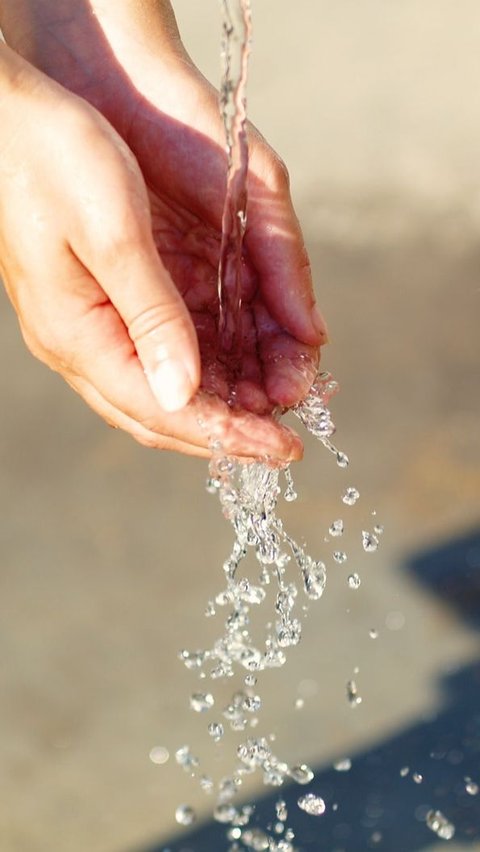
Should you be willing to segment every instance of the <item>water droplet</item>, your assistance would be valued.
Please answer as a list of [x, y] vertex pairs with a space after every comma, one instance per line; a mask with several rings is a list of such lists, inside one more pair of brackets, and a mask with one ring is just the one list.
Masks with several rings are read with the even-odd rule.
[[265, 600], [266, 594], [265, 590], [259, 586], [249, 585], [247, 589], [241, 592], [240, 596], [242, 601], [252, 604], [259, 605]]
[[410, 770], [408, 766], [407, 766], [400, 768], [400, 776], [402, 777], [406, 777], [409, 773]]
[[251, 674], [247, 675], [246, 674], [245, 680], [245, 682], [244, 680], [246, 686], [251, 687], [255, 686], [257, 682], [257, 677]]
[[349, 680], [346, 686], [347, 694], [347, 698], [349, 703], [351, 707], [355, 707], [359, 705], [362, 701], [361, 697], [358, 693], [358, 689], [355, 680]]
[[278, 643], [281, 648], [285, 648], [297, 645], [301, 638], [301, 625], [298, 619], [289, 620], [287, 619], [283, 619], [280, 621], [276, 622], [276, 634]]
[[216, 612], [215, 607], [215, 605], [213, 601], [208, 601], [208, 602], [205, 609], [205, 616], [209, 618], [214, 616]]
[[213, 707], [214, 703], [214, 696], [210, 693], [195, 693], [190, 696], [190, 705], [191, 709], [198, 713], [205, 712], [209, 710]]
[[275, 804], [276, 812], [277, 819], [284, 823], [288, 817], [288, 812], [286, 803], [283, 799], [279, 799]]
[[350, 575], [349, 574], [348, 581], [349, 588], [353, 589], [357, 589], [360, 587], [361, 583], [361, 579], [358, 573], [354, 573]]
[[413, 781], [417, 784], [421, 784], [423, 782], [423, 778], [422, 774], [418, 772], [414, 772], [412, 776]]
[[202, 775], [199, 780], [200, 788], [207, 794], [212, 794], [214, 787], [214, 783], [212, 778], [206, 775]]
[[333, 764], [335, 770], [341, 772], [346, 772], [351, 769], [352, 763], [350, 758], [344, 758], [337, 761]]
[[208, 732], [212, 738], [215, 742], [219, 742], [224, 734], [224, 727], [221, 723], [215, 722], [211, 722], [208, 726]]
[[432, 809], [427, 812], [425, 820], [427, 827], [442, 839], [446, 839], [448, 840], [453, 838], [455, 834], [455, 827], [444, 815], [441, 811]]
[[378, 536], [382, 535], [384, 531], [384, 526], [380, 524], [376, 524], [374, 527], [374, 533]]
[[[242, 829], [239, 827], [233, 827], [227, 832], [227, 836], [228, 840], [234, 840], [232, 841], [240, 840], [242, 835]], [[239, 847], [236, 843], [230, 848], [229, 852], [239, 852]]]
[[193, 774], [194, 771], [199, 764], [198, 758], [193, 755], [189, 747], [190, 746], [183, 746], [176, 751], [175, 756], [176, 761], [184, 770]]
[[345, 453], [341, 451], [337, 451], [336, 456], [337, 464], [340, 468], [344, 469], [348, 467], [349, 463], [349, 459], [347, 455]]
[[239, 783], [236, 783], [240, 780], [233, 777], [224, 777], [220, 783], [219, 788], [219, 802], [222, 803], [228, 802], [236, 796]]
[[375, 639], [377, 639], [379, 634], [377, 629], [373, 628], [372, 627], [369, 631], [369, 634], [370, 638]]
[[242, 832], [241, 838], [243, 845], [255, 852], [263, 852], [270, 849], [270, 839], [265, 832], [258, 828], [253, 828], [251, 829], [247, 829]]
[[227, 803], [223, 803], [218, 805], [214, 810], [213, 815], [214, 819], [218, 822], [226, 824], [231, 823], [236, 819], [237, 815], [237, 809], [232, 805]]
[[363, 549], [367, 552], [375, 552], [378, 547], [378, 540], [375, 535], [367, 531], [362, 530], [362, 541]]
[[353, 506], [359, 499], [360, 495], [359, 491], [353, 486], [349, 486], [345, 491], [342, 497], [343, 503], [349, 506]]
[[201, 651], [193, 652], [189, 652], [186, 650], [182, 650], [178, 656], [189, 670], [201, 668], [207, 656], [205, 652]]
[[304, 708], [305, 702], [303, 698], [297, 698], [294, 705], [295, 707], [295, 709], [302, 709]]
[[295, 490], [292, 476], [291, 471], [288, 465], [284, 470], [285, 478], [287, 482], [287, 487], [284, 493], [284, 498], [287, 502], [291, 502], [296, 500], [298, 496], [297, 492]]
[[479, 790], [479, 785], [475, 782], [469, 777], [465, 777], [465, 789], [468, 794], [472, 796], [478, 795]]
[[149, 758], [151, 762], [157, 765], [163, 765], [168, 761], [169, 757], [169, 751], [165, 747], [161, 746], [156, 746], [151, 749], [149, 754]]
[[262, 703], [260, 696], [255, 695], [253, 696], [247, 696], [244, 700], [243, 705], [244, 709], [248, 712], [254, 713], [259, 711], [261, 707]]
[[344, 523], [342, 519], [338, 519], [333, 521], [329, 528], [329, 534], [333, 537], [338, 537], [342, 535], [344, 531]]
[[190, 805], [182, 804], [176, 808], [175, 814], [175, 818], [177, 822], [181, 825], [187, 826], [191, 825], [195, 822], [196, 818], [196, 814], [194, 810]]
[[334, 551], [333, 556], [334, 560], [339, 564], [343, 564], [347, 559], [347, 554], [343, 551]]
[[312, 793], [308, 793], [298, 799], [298, 805], [300, 809], [313, 816], [319, 816], [324, 814], [326, 808], [324, 800], [320, 797]]
[[310, 783], [314, 777], [314, 773], [308, 765], [304, 764], [299, 764], [301, 765], [296, 765], [290, 768], [289, 773], [290, 777], [297, 783], [303, 785]]
[[324, 563], [320, 561], [315, 561], [310, 560], [305, 563], [302, 573], [304, 584], [304, 589], [307, 596], [312, 600], [317, 600], [322, 596], [325, 589], [327, 580], [326, 567]]

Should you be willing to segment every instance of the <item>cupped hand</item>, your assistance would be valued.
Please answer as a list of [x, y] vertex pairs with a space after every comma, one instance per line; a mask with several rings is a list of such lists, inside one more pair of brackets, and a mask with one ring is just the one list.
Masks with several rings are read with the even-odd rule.
[[[3, 273], [30, 349], [55, 369], [111, 424], [124, 428], [145, 444], [205, 455], [212, 437], [220, 439], [226, 451], [245, 456], [269, 455], [284, 459], [300, 457], [302, 442], [268, 415], [275, 406], [291, 406], [306, 393], [315, 373], [325, 328], [315, 311], [306, 253], [289, 195], [285, 169], [261, 137], [251, 129], [248, 226], [245, 243], [242, 318], [244, 335], [242, 360], [234, 375], [218, 355], [217, 332], [218, 307], [217, 272], [225, 178], [223, 135], [215, 93], [179, 49], [161, 52], [142, 50], [143, 61], [139, 62], [134, 49], [120, 44], [121, 63], [110, 59], [109, 74], [83, 79], [81, 59], [72, 74], [58, 53], [58, 65], [47, 72], [91, 101], [108, 118], [42, 76], [29, 95], [0, 172], [0, 236]], [[222, 401], [233, 395], [238, 409], [234, 412]], [[119, 34], [107, 29], [105, 43], [114, 43]], [[205, 392], [187, 405], [200, 382]], [[81, 56], [82, 28], [74, 36]], [[20, 187], [15, 177], [20, 170], [25, 177]], [[106, 49], [99, 37], [97, 50]]]

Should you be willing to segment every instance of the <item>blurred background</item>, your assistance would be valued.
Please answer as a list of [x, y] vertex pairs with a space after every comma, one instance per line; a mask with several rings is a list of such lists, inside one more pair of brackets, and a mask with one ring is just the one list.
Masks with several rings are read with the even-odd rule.
[[[457, 827], [450, 850], [480, 849], [480, 775], [480, 112], [477, 91], [480, 78], [480, 8], [475, 0], [296, 0], [253, 0], [254, 38], [249, 89], [249, 115], [287, 163], [312, 262], [318, 297], [329, 322], [332, 340], [322, 362], [340, 382], [341, 392], [333, 403], [338, 443], [352, 459], [348, 471], [340, 471], [325, 450], [307, 439], [305, 459], [294, 471], [299, 500], [281, 510], [292, 532], [330, 565], [326, 596], [309, 610], [302, 641], [284, 669], [265, 679], [263, 729], [276, 735], [275, 750], [289, 761], [307, 761], [318, 774], [312, 788], [328, 802], [325, 818], [298, 823], [298, 847], [330, 852], [437, 850], [445, 844], [425, 826], [426, 811], [439, 808]], [[210, 819], [211, 802], [174, 762], [174, 749], [187, 743], [204, 758], [206, 772], [228, 769], [228, 757], [206, 745], [205, 721], [188, 710], [188, 696], [199, 684], [177, 659], [179, 649], [206, 646], [218, 625], [204, 617], [205, 603], [222, 587], [222, 564], [233, 539], [215, 498], [205, 494], [206, 463], [146, 450], [99, 421], [58, 377], [33, 360], [23, 347], [12, 310], [2, 294], [0, 321], [0, 719], [0, 848], [6, 852], [144, 852], [148, 850], [221, 851], [227, 844], [200, 821]], [[192, 57], [214, 83], [219, 81], [219, 0], [175, 0], [179, 24]], [[346, 564], [331, 562], [333, 543], [323, 541], [331, 521], [344, 517]], [[184, 801], [199, 811], [200, 830], [182, 835], [173, 812]], [[358, 537], [376, 522], [386, 525], [378, 552], [364, 555]], [[344, 686], [354, 676], [363, 702], [352, 710]], [[362, 492], [356, 507], [345, 507], [339, 498], [348, 484]], [[148, 757], [155, 745], [169, 750], [170, 760], [157, 766]], [[361, 574], [361, 588], [352, 591], [346, 579], [353, 570]], [[350, 772], [336, 772], [332, 763], [350, 757]], [[266, 819], [273, 818], [272, 801], [263, 804]]]

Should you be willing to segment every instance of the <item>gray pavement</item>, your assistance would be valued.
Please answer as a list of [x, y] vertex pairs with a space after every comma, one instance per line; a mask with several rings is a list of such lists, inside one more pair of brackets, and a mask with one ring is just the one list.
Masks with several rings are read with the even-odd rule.
[[[480, 250], [477, 236], [480, 120], [473, 87], [478, 78], [480, 10], [474, 2], [350, 2], [254, 0], [255, 38], [250, 91], [251, 116], [286, 159], [312, 259], [318, 294], [330, 324], [332, 340], [323, 361], [342, 384], [333, 406], [340, 444], [352, 457], [348, 473], [338, 470], [327, 453], [308, 440], [305, 461], [294, 471], [300, 498], [283, 511], [295, 533], [331, 561], [324, 537], [331, 521], [342, 513], [348, 520], [346, 566], [331, 566], [326, 596], [310, 610], [303, 640], [285, 669], [265, 679], [265, 723], [286, 760], [306, 760], [318, 769], [319, 784], [336, 785], [331, 761], [349, 755], [354, 763], [337, 818], [306, 849], [405, 852], [438, 848], [421, 820], [422, 806], [439, 803], [459, 827], [449, 850], [480, 849], [480, 799], [460, 792], [466, 774], [480, 782], [480, 680], [480, 556]], [[146, 450], [102, 424], [62, 382], [25, 352], [11, 308], [2, 296], [0, 315], [0, 784], [0, 849], [4, 852], [129, 852], [173, 846], [175, 806], [189, 800], [207, 819], [211, 803], [173, 763], [155, 767], [147, 756], [155, 744], [173, 750], [187, 741], [209, 762], [203, 719], [193, 718], [186, 701], [195, 682], [176, 659], [178, 649], [206, 644], [216, 628], [203, 614], [204, 604], [220, 586], [231, 535], [215, 501], [204, 492], [205, 463]], [[191, 53], [214, 81], [218, 76], [218, 22], [216, 1], [175, 3]], [[373, 509], [386, 529], [378, 554], [364, 555], [358, 544], [359, 531], [372, 522]], [[392, 790], [387, 809], [379, 814], [378, 791], [398, 783], [400, 767], [408, 763], [425, 781]], [[362, 704], [352, 711], [345, 699], [345, 684], [357, 666]], [[346, 510], [339, 499], [345, 484], [356, 484], [362, 495], [357, 507]], [[362, 586], [353, 592], [345, 580], [352, 569], [360, 571]], [[227, 748], [211, 770], [220, 773], [229, 767]], [[447, 743], [441, 758], [430, 756], [439, 741]], [[304, 709], [294, 709], [298, 694], [305, 694]]]

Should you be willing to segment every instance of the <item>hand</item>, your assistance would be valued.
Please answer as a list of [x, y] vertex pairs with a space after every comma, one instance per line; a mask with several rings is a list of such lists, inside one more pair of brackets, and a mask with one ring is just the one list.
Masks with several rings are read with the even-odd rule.
[[[203, 387], [226, 398], [231, 378], [215, 356], [216, 273], [225, 178], [223, 138], [215, 93], [187, 60], [175, 37], [145, 45], [145, 32], [135, 30], [108, 16], [101, 35], [79, 14], [72, 37], [78, 59], [66, 62], [58, 43], [66, 41], [60, 25], [52, 21], [47, 31], [58, 49], [42, 37], [49, 73], [90, 99], [118, 129], [136, 155], [149, 188], [150, 215], [144, 184], [135, 160], [106, 122], [83, 102], [72, 98], [65, 113], [65, 90], [55, 89], [55, 98], [63, 98], [64, 110], [44, 132], [60, 144], [67, 173], [56, 171], [55, 193], [46, 185], [44, 202], [55, 207], [49, 239], [69, 248], [50, 284], [50, 300], [42, 287], [42, 336], [38, 336], [38, 310], [27, 282], [20, 317], [32, 349], [56, 369], [110, 422], [123, 427], [145, 443], [203, 454], [211, 434], [219, 436], [228, 451], [244, 455], [269, 454], [284, 458], [300, 456], [301, 443], [271, 419], [233, 412], [217, 399], [204, 398], [175, 413], [165, 414], [165, 409], [175, 409], [192, 394], [199, 380], [198, 354], [192, 326], [170, 279], [169, 272], [193, 317], [202, 353]], [[244, 326], [248, 330], [246, 351], [236, 389], [236, 401], [245, 409], [263, 414], [279, 404], [288, 407], [308, 391], [317, 365], [317, 347], [325, 327], [311, 319], [313, 300], [304, 247], [289, 197], [285, 171], [265, 142], [252, 130], [249, 223], [245, 256]], [[189, 365], [176, 399], [166, 398], [166, 389], [172, 389], [172, 367], [165, 368], [165, 352], [174, 353], [178, 367]], [[64, 114], [82, 113], [71, 140], [63, 124]], [[137, 352], [164, 411], [158, 408], [145, 381]], [[34, 173], [48, 176], [52, 162], [37, 162]], [[112, 60], [107, 41], [122, 58], [121, 65]], [[52, 326], [65, 337], [62, 346], [52, 333]], [[73, 327], [73, 304], [81, 331]], [[61, 300], [55, 291], [69, 282]], [[51, 270], [44, 256], [35, 263]], [[65, 226], [65, 206], [69, 209], [68, 235]], [[23, 160], [29, 162], [32, 151], [22, 151]], [[46, 105], [44, 80], [40, 105]], [[24, 197], [16, 209], [21, 211], [28, 199]], [[161, 261], [151, 238], [152, 228]]]

